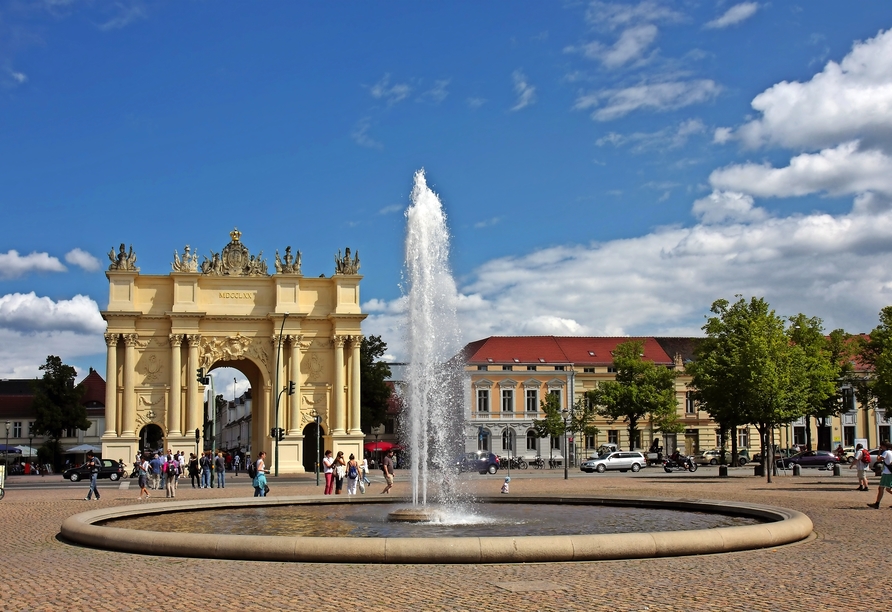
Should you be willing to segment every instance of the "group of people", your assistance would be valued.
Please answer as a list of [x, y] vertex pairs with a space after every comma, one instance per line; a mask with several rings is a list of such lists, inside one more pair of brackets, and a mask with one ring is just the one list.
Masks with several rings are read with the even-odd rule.
[[[882, 462], [882, 470], [875, 502], [867, 504], [871, 508], [878, 509], [885, 492], [892, 492], [892, 442], [884, 441], [880, 444], [880, 452], [876, 460]], [[869, 451], [861, 444], [857, 444], [856, 449], [855, 460], [849, 467], [857, 468], [859, 481], [858, 491], [868, 491], [867, 470], [871, 469], [874, 459], [870, 457]]]
[[[331, 450], [326, 450], [322, 461], [325, 480], [324, 495], [342, 494], [345, 481], [347, 485], [347, 495], [355, 495], [358, 487], [360, 493], [365, 493], [366, 486], [371, 484], [369, 477], [370, 470], [368, 458], [363, 458], [360, 463], [352, 452], [346, 460], [343, 451], [339, 451], [334, 457]], [[391, 449], [381, 461], [381, 467], [385, 482], [385, 488], [381, 494], [388, 494], [393, 486], [394, 454]]]

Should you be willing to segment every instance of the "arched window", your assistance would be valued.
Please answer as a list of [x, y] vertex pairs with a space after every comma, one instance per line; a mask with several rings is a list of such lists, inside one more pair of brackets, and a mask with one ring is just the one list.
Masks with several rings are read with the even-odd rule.
[[512, 453], [516, 452], [516, 435], [513, 429], [507, 427], [502, 434], [502, 451], [511, 451]]
[[529, 430], [526, 435], [526, 449], [529, 451], [538, 451], [538, 438], [533, 430]]
[[491, 451], [491, 432], [486, 429], [481, 427], [478, 431], [478, 450], [483, 451]]

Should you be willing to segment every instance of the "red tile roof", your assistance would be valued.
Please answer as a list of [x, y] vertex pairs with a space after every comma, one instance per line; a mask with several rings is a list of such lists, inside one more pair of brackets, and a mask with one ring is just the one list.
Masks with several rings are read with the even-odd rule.
[[97, 372], [91, 368], [90, 372], [86, 378], [79, 384], [85, 388], [83, 400], [85, 405], [100, 405], [104, 406], [105, 402], [106, 382]]
[[640, 338], [618, 337], [566, 337], [544, 336], [522, 336], [502, 337], [494, 336], [468, 344], [465, 348], [466, 364], [486, 364], [490, 363], [503, 364], [536, 364], [540, 363], [555, 364], [606, 365], [611, 364], [613, 360], [612, 351], [621, 343], [636, 340], [644, 342], [644, 358], [655, 363], [671, 364], [672, 360], [653, 337]]

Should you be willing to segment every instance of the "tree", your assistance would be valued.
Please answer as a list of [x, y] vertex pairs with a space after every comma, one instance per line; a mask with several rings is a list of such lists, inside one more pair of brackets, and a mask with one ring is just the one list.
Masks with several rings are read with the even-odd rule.
[[597, 413], [612, 422], [622, 420], [628, 424], [630, 450], [634, 450], [634, 442], [637, 438], [638, 426], [639, 422], [649, 416], [655, 421], [671, 425], [671, 416], [677, 412], [677, 404], [675, 394], [675, 379], [677, 375], [675, 371], [643, 359], [644, 342], [640, 341], [630, 341], [618, 344], [613, 353], [613, 363], [617, 371], [615, 381], [603, 381], [596, 389], [586, 394], [596, 408]]
[[575, 435], [579, 434], [583, 436], [583, 442], [587, 436], [596, 436], [599, 432], [599, 428], [595, 425], [595, 421], [598, 415], [596, 408], [592, 403], [589, 398], [582, 397], [575, 403], [570, 422], [570, 432]]
[[[545, 438], [558, 437], [564, 434], [565, 430], [565, 424], [561, 412], [560, 399], [558, 395], [549, 393], [540, 402], [540, 407], [545, 416], [543, 420], [537, 419], [533, 419], [533, 429], [537, 437], [541, 439]], [[553, 448], [549, 443], [551, 459]]]
[[888, 411], [892, 404], [892, 306], [886, 306], [880, 312], [880, 324], [870, 332], [869, 339], [864, 342], [861, 348], [861, 359], [873, 369], [873, 377], [859, 386], [860, 398], [863, 403], [867, 400], [875, 401], [877, 406]]
[[362, 339], [360, 350], [360, 380], [361, 388], [360, 393], [361, 427], [364, 432], [369, 432], [371, 428], [383, 424], [386, 417], [386, 412], [392, 392], [392, 386], [386, 382], [391, 375], [391, 370], [386, 362], [380, 361], [380, 357], [385, 354], [387, 346], [379, 336], [370, 336]]
[[44, 371], [43, 377], [33, 382], [35, 396], [32, 405], [35, 411], [34, 431], [47, 434], [54, 447], [58, 446], [59, 439], [63, 437], [68, 429], [79, 429], [85, 431], [91, 426], [87, 416], [86, 407], [82, 401], [85, 390], [82, 386], [74, 386], [77, 373], [73, 367], [63, 364], [59, 356], [50, 355], [39, 369]]
[[[806, 446], [812, 450], [810, 417], [821, 418], [832, 416], [842, 409], [842, 402], [832, 402], [838, 391], [838, 382], [841, 372], [840, 356], [833, 354], [830, 343], [824, 334], [821, 319], [816, 317], [809, 318], [801, 313], [793, 317], [789, 317], [790, 326], [788, 330], [789, 340], [802, 349], [807, 383], [805, 400], [806, 436]], [[837, 351], [842, 350], [845, 346], [835, 345]]]
[[[689, 366], [695, 397], [718, 424], [723, 433], [745, 423], [754, 423], [760, 433], [762, 453], [766, 467], [771, 464], [769, 435], [777, 425], [789, 422], [805, 413], [808, 390], [805, 353], [802, 348], [791, 343], [786, 332], [784, 322], [763, 299], [754, 297], [748, 302], [739, 296], [734, 305], [723, 299], [714, 302], [710, 310], [715, 316], [709, 318], [703, 328], [707, 336], [697, 349], [697, 358]], [[736, 460], [736, 436], [732, 436], [732, 458]], [[772, 470], [766, 470], [769, 483]]]

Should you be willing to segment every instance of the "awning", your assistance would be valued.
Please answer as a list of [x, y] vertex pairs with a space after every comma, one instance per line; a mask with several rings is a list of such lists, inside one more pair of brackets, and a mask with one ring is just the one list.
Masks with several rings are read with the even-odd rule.
[[82, 444], [65, 450], [66, 453], [86, 453], [91, 451], [95, 454], [101, 453], [101, 448], [97, 447], [87, 444]]
[[34, 448], [27, 445], [19, 445], [14, 448], [19, 449], [22, 454], [30, 457], [38, 455], [38, 451]]
[[4, 444], [0, 444], [0, 452], [4, 453], [17, 454], [21, 454], [22, 452], [17, 446], [13, 446]]
[[402, 450], [401, 446], [388, 441], [373, 441], [371, 442], [366, 442], [364, 445], [364, 449], [368, 451], [379, 451], [386, 452], [390, 450]]

